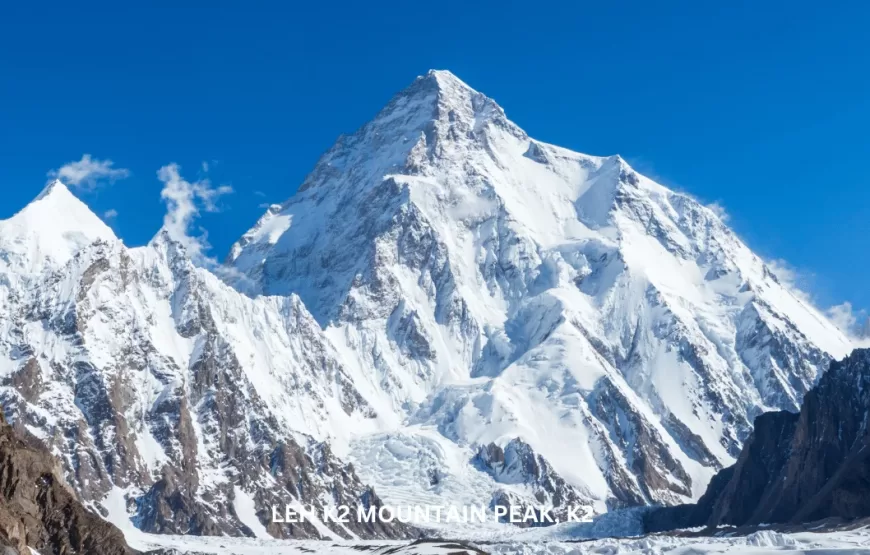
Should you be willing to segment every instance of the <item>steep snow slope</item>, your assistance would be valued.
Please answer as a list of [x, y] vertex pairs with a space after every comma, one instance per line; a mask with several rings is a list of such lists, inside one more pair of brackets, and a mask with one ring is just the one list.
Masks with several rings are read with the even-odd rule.
[[[698, 496], [715, 470], [733, 461], [755, 415], [770, 408], [795, 409], [827, 363], [850, 352], [849, 340], [806, 301], [789, 291], [711, 210], [636, 173], [622, 158], [586, 156], [531, 139], [492, 101], [447, 72], [434, 71], [418, 79], [354, 135], [343, 137], [325, 154], [291, 200], [271, 208], [233, 248], [227, 260], [271, 295], [298, 294], [338, 350], [355, 384], [378, 409], [411, 426], [398, 435], [411, 446], [430, 444], [418, 434], [436, 431], [460, 450], [521, 439], [597, 509], [648, 502], [672, 503]], [[383, 438], [361, 439], [352, 452], [367, 479], [385, 485], [402, 456], [371, 455]]]

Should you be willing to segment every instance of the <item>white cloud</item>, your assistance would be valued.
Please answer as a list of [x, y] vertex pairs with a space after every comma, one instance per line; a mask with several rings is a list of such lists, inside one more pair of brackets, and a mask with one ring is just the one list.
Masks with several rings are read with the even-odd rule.
[[83, 191], [92, 191], [101, 185], [107, 182], [111, 184], [120, 179], [124, 179], [130, 175], [129, 170], [122, 168], [114, 168], [112, 160], [100, 160], [92, 158], [90, 154], [84, 154], [80, 160], [68, 163], [56, 170], [48, 171], [48, 177], [61, 180], [65, 184]]
[[224, 184], [214, 188], [208, 179], [203, 179], [193, 182], [186, 181], [180, 174], [180, 167], [173, 163], [159, 169], [157, 175], [164, 185], [160, 195], [167, 205], [167, 211], [164, 217], [164, 227], [172, 238], [184, 245], [194, 262], [210, 264], [212, 261], [204, 254], [208, 249], [207, 235], [203, 230], [198, 237], [190, 234], [195, 219], [200, 215], [201, 211], [210, 212], [218, 212], [217, 200], [222, 196], [232, 192], [232, 188]]
[[216, 259], [205, 254], [210, 248], [205, 230], [198, 228], [199, 236], [191, 235], [194, 222], [201, 212], [219, 212], [217, 201], [221, 197], [234, 191], [228, 184], [214, 187], [208, 179], [201, 179], [191, 183], [180, 175], [180, 167], [173, 162], [159, 169], [157, 173], [164, 186], [161, 192], [161, 197], [166, 203], [167, 211], [164, 217], [164, 227], [172, 239], [183, 245], [194, 264], [208, 269], [214, 274], [237, 289], [254, 294], [258, 292], [256, 285], [251, 279], [234, 268], [220, 264]]
[[731, 219], [725, 208], [720, 202], [717, 201], [707, 205], [707, 208], [714, 212], [719, 219], [724, 223], [726, 223]]
[[840, 330], [848, 333], [856, 328], [858, 321], [858, 316], [856, 315], [850, 302], [846, 301], [844, 303], [830, 307], [826, 312], [829, 318]]
[[838, 328], [852, 339], [858, 346], [866, 346], [870, 345], [870, 319], [866, 310], [856, 310], [850, 302], [846, 301], [841, 304], [830, 307], [825, 313], [828, 317]]
[[813, 278], [812, 274], [800, 271], [783, 259], [766, 260], [767, 267], [776, 277], [780, 283], [789, 289], [792, 293], [809, 302], [811, 297], [806, 291], [810, 289], [809, 285]]
[[103, 216], [104, 220], [114, 220], [118, 215], [118, 211], [115, 209], [109, 209], [103, 213]]
[[[870, 347], [870, 319], [866, 310], [856, 310], [850, 302], [846, 301], [839, 305], [831, 306], [826, 310], [822, 310], [829, 320], [856, 345]], [[807, 291], [811, 290], [812, 274], [798, 270], [782, 259], [766, 261], [767, 268], [777, 277], [779, 282], [795, 295], [810, 304], [818, 306]]]
[[257, 190], [253, 191], [254, 195], [262, 198], [266, 197], [266, 195], [263, 191]]

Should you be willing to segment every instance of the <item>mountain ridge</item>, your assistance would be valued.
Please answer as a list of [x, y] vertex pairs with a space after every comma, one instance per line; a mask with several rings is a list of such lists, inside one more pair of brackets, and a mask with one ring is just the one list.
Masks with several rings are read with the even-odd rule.
[[[270, 208], [233, 248], [225, 264], [246, 278], [237, 292], [206, 269], [194, 266], [183, 246], [163, 231], [144, 247], [129, 248], [100, 230], [60, 246], [57, 257], [0, 240], [0, 250], [20, 258], [20, 264], [0, 267], [0, 287], [14, 302], [0, 309], [0, 397], [9, 421], [37, 436], [63, 460], [66, 475], [82, 500], [97, 508], [120, 498], [127, 512], [111, 515], [148, 531], [205, 534], [270, 534], [282, 537], [403, 537], [419, 533], [405, 526], [339, 526], [314, 519], [306, 526], [281, 527], [269, 521], [268, 507], [288, 500], [315, 504], [488, 504], [505, 499], [528, 506], [545, 500], [587, 504], [594, 513], [637, 504], [677, 504], [697, 499], [714, 473], [737, 457], [755, 416], [773, 408], [795, 408], [830, 361], [846, 354], [850, 342], [815, 309], [790, 292], [711, 210], [644, 177], [618, 156], [592, 157], [531, 139], [493, 101], [446, 72], [429, 72], [398, 94], [373, 120], [326, 151], [293, 198]], [[14, 237], [36, 238], [45, 231], [36, 222]], [[523, 461], [503, 473], [498, 453]]]

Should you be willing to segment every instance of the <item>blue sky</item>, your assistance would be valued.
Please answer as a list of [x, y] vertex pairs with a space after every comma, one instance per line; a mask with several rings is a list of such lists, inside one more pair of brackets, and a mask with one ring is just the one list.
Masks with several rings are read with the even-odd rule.
[[188, 180], [204, 177], [235, 190], [218, 200], [219, 212], [204, 214], [198, 223], [208, 231], [213, 256], [223, 257], [231, 243], [263, 213], [262, 203], [286, 200], [338, 134], [354, 131], [417, 75], [431, 68], [448, 69], [501, 104], [509, 117], [538, 139], [592, 154], [621, 154], [643, 172], [665, 184], [725, 207], [737, 232], [764, 257], [787, 260], [821, 306], [851, 301], [856, 307], [870, 307], [870, 290], [863, 279], [870, 271], [870, 179], [865, 168], [870, 157], [870, 32], [870, 3], [750, 2], [314, 2], [154, 2], [138, 3], [5, 2], [0, 9], [0, 216], [8, 218], [41, 190], [48, 171], [88, 154], [129, 170], [129, 177], [79, 195], [98, 212], [118, 211], [112, 225], [129, 245], [143, 244], [158, 230], [164, 216], [156, 170], [174, 161]]

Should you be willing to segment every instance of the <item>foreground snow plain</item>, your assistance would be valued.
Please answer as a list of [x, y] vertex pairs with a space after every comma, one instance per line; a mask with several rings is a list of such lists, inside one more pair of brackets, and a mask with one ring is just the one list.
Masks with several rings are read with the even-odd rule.
[[405, 542], [364, 541], [271, 540], [246, 538], [171, 536], [140, 534], [128, 538], [132, 546], [141, 550], [174, 549], [181, 553], [197, 553], [221, 555], [271, 555], [324, 553], [337, 555], [367, 553], [374, 555], [392, 555], [415, 554], [427, 555], [473, 553], [472, 546], [486, 553], [502, 555], [531, 555], [535, 554], [564, 555], [594, 554], [599, 555], [654, 555], [667, 553], [674, 555], [739, 554], [745, 555], [766, 554], [796, 555], [801, 554], [849, 555], [870, 553], [870, 530], [865, 528], [857, 530], [823, 533], [804, 532], [793, 534], [782, 534], [772, 531], [760, 531], [747, 536], [729, 537], [725, 531], [718, 537], [691, 538], [671, 536], [654, 536], [639, 538], [607, 538], [584, 541], [571, 541], [564, 539], [544, 539], [533, 540], [520, 537], [512, 541], [494, 542], [479, 542], [467, 547], [449, 541], [414, 544]]

